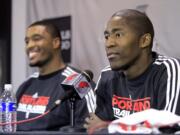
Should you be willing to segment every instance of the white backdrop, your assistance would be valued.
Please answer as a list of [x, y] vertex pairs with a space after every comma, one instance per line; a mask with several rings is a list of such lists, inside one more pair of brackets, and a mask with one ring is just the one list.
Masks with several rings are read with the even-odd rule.
[[[150, 0], [152, 1], [146, 0], [13, 0], [13, 14], [12, 49], [12, 82], [15, 88], [30, 74], [35, 70], [30, 68], [29, 69], [24, 51], [24, 38], [25, 30], [26, 26], [33, 22], [41, 19], [59, 17], [69, 15], [71, 15], [72, 19], [72, 61], [71, 65], [81, 69], [91, 69], [95, 76], [95, 81], [96, 81], [101, 69], [109, 63], [106, 58], [103, 40], [103, 35], [105, 24], [111, 15], [115, 12], [121, 9], [128, 8], [137, 8], [141, 10], [145, 10], [147, 14], [153, 22], [155, 30], [155, 42], [154, 49], [163, 54], [180, 58], [179, 47], [180, 40], [179, 36], [180, 26], [180, 16], [177, 14], [180, 13], [180, 0]], [[17, 66], [17, 59], [21, 60]], [[23, 72], [19, 75], [18, 72]], [[20, 7], [21, 11], [18, 10]]]

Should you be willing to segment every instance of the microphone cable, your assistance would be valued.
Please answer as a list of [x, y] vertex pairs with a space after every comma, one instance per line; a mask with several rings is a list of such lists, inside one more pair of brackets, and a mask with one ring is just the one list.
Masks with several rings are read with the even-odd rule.
[[11, 125], [16, 124], [20, 124], [30, 122], [38, 119], [45, 116], [55, 109], [61, 102], [61, 100], [59, 99], [55, 101], [54, 106], [53, 106], [48, 110], [42, 114], [32, 118], [22, 120], [13, 122], [7, 122], [1, 123], [0, 121], [0, 126], [8, 125], [9, 124], [13, 124]]

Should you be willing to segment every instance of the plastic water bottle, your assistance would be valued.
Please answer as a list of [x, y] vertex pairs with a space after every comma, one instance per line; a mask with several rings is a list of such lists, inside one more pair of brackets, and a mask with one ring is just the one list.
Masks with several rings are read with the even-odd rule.
[[4, 123], [10, 123], [6, 125], [3, 125], [2, 127], [2, 132], [16, 132], [16, 124], [11, 124], [11, 122], [16, 122], [16, 116], [17, 118], [16, 109], [16, 98], [14, 92], [13, 94], [12, 85], [10, 84], [5, 84], [4, 88], [4, 92], [2, 93], [1, 100], [1, 106], [2, 112], [1, 110], [2, 115], [1, 119], [3, 124]]

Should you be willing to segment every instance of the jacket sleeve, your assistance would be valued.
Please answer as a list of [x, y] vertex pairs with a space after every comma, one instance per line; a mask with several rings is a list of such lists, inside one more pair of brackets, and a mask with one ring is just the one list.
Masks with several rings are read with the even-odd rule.
[[157, 109], [170, 111], [171, 112], [180, 115], [180, 96], [179, 98], [180, 90], [180, 64], [178, 60], [176, 59], [170, 59], [172, 60], [165, 61], [163, 66], [165, 67], [159, 80], [158, 87], [158, 107]]

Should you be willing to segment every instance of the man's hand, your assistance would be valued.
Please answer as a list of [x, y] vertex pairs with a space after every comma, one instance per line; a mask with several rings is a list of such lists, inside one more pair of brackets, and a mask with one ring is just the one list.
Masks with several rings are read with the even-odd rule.
[[95, 131], [96, 130], [98, 130], [104, 128], [108, 126], [109, 122], [104, 121], [102, 120], [97, 116], [93, 113], [90, 113], [90, 117], [87, 117], [85, 120], [86, 124], [85, 122], [84, 127], [89, 131], [87, 132], [91, 132], [91, 133]]

